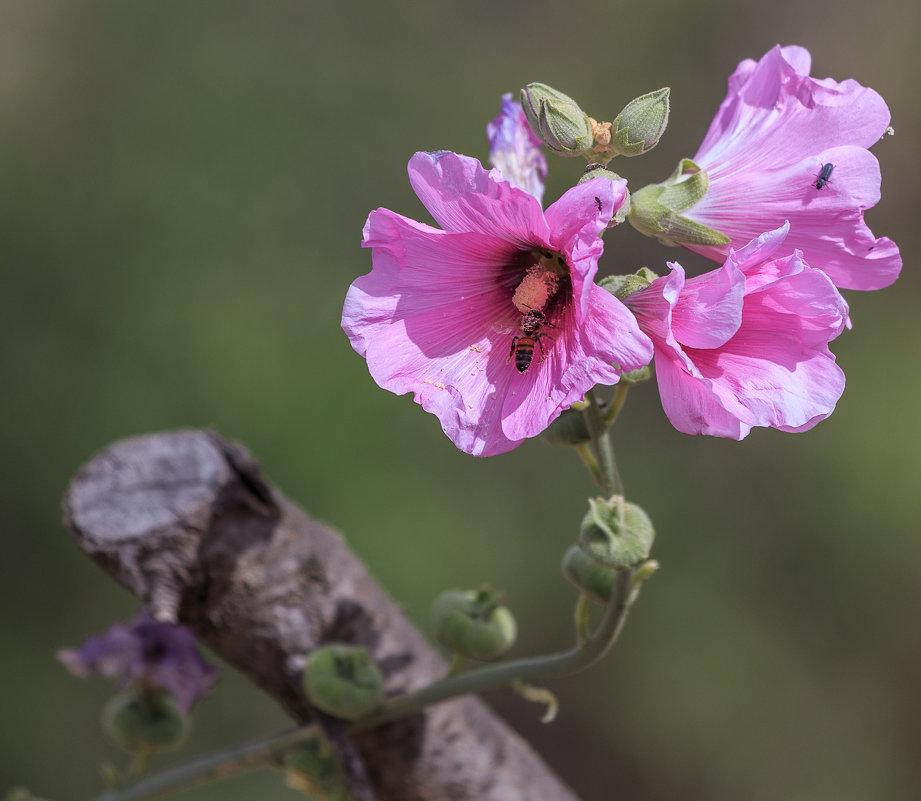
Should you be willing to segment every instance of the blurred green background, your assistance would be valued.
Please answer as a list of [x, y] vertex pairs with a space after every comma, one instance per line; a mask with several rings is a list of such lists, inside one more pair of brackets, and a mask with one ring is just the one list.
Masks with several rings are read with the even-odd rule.
[[[672, 125], [657, 151], [620, 166], [635, 186], [664, 177], [698, 146], [736, 64], [782, 42], [808, 46], [817, 76], [854, 77], [888, 99], [897, 134], [878, 145], [885, 196], [866, 218], [876, 234], [898, 240], [907, 268], [894, 289], [850, 295], [854, 328], [833, 345], [850, 382], [834, 416], [803, 436], [758, 430], [742, 443], [685, 437], [668, 426], [652, 384], [633, 390], [615, 437], [628, 493], [656, 520], [661, 573], [647, 586], [614, 654], [585, 675], [549, 683], [563, 702], [558, 721], [542, 727], [539, 709], [503, 692], [488, 698], [586, 800], [833, 801], [918, 798], [921, 791], [921, 496], [919, 481], [918, 250], [919, 9], [903, 2], [607, 2], [308, 2], [1, 0], [0, 19], [0, 359], [4, 381], [0, 439], [0, 792], [19, 782], [52, 799], [86, 798], [98, 791], [97, 763], [118, 757], [97, 731], [98, 708], [110, 691], [105, 682], [73, 680], [55, 660], [53, 652], [134, 613], [135, 601], [80, 555], [60, 525], [59, 501], [72, 473], [95, 451], [115, 439], [172, 427], [211, 426], [249, 446], [285, 493], [338, 527], [415, 622], [425, 625], [429, 600], [444, 587], [489, 581], [507, 590], [523, 634], [518, 654], [567, 646], [574, 591], [559, 577], [558, 558], [573, 539], [591, 486], [575, 454], [532, 442], [507, 455], [479, 461], [457, 451], [419, 406], [377, 388], [338, 326], [348, 283], [371, 267], [358, 242], [366, 214], [378, 205], [427, 220], [406, 179], [406, 161], [415, 150], [446, 148], [486, 158], [485, 125], [498, 111], [500, 94], [539, 79], [574, 95], [593, 116], [610, 119], [629, 98], [664, 85], [672, 87]], [[242, 679], [230, 673], [199, 712], [189, 754], [284, 728], [284, 716]], [[623, 272], [677, 258], [689, 268], [702, 264], [685, 251], [665, 250], [625, 226], [609, 237], [602, 272]], [[272, 773], [187, 792], [188, 799], [295, 798]], [[579, 176], [577, 163], [555, 160], [547, 198], [552, 200]]]

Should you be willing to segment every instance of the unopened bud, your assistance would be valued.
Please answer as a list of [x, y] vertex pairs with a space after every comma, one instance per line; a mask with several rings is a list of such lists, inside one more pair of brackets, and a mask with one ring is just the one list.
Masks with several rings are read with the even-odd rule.
[[302, 680], [304, 691], [311, 703], [328, 714], [345, 720], [354, 721], [366, 716], [382, 704], [384, 693], [384, 680], [380, 671], [363, 647], [342, 644], [333, 644], [318, 648], [310, 656], [305, 665]]
[[617, 570], [633, 567], [647, 558], [654, 539], [654, 531], [651, 521], [641, 507], [626, 501], [622, 496], [616, 495], [609, 499], [589, 498], [589, 509], [582, 521], [579, 544], [581, 548], [592, 560], [605, 567]]
[[592, 146], [592, 129], [587, 116], [572, 98], [542, 83], [530, 83], [521, 92], [521, 103], [532, 131], [553, 151], [566, 156], [577, 156]]
[[477, 590], [448, 590], [440, 594], [433, 604], [432, 619], [435, 638], [443, 646], [452, 652], [465, 657], [486, 661], [494, 660], [511, 648], [517, 636], [517, 627], [513, 616], [508, 608], [501, 604], [502, 595], [485, 586]]
[[351, 797], [348, 790], [348, 782], [333, 747], [321, 729], [317, 727], [309, 737], [287, 748], [276, 756], [277, 763], [285, 772], [287, 785], [311, 798], [326, 801], [348, 801]]
[[586, 424], [585, 415], [580, 411], [571, 408], [563, 411], [540, 435], [545, 442], [552, 445], [568, 445], [575, 446], [589, 442], [591, 437]]
[[669, 97], [670, 91], [667, 87], [636, 98], [628, 103], [614, 120], [611, 141], [609, 148], [612, 153], [629, 157], [643, 154], [657, 145], [667, 126], [669, 111]]
[[604, 606], [608, 603], [616, 576], [617, 571], [603, 566], [594, 561], [578, 546], [574, 545], [565, 553], [562, 563], [562, 571], [565, 578], [591, 599], [594, 603]]
[[176, 748], [183, 742], [190, 728], [190, 720], [181, 710], [175, 698], [163, 690], [148, 691], [129, 688], [112, 697], [103, 707], [101, 720], [104, 733], [120, 748], [135, 755], [147, 755]]

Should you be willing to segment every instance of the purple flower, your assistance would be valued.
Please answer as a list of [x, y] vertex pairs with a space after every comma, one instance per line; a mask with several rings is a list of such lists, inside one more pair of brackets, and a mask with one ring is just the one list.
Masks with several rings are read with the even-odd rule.
[[547, 162], [540, 139], [531, 130], [521, 105], [513, 100], [510, 93], [502, 97], [501, 113], [487, 125], [487, 135], [490, 147], [490, 163], [499, 170], [505, 180], [534, 196], [541, 203], [544, 191], [544, 180], [547, 174]]
[[827, 344], [841, 332], [847, 320], [847, 305], [824, 272], [807, 266], [799, 252], [777, 259], [771, 258], [786, 241], [788, 225], [762, 235], [739, 250], [732, 251], [722, 268], [688, 280], [680, 264], [670, 264], [673, 273], [628, 296], [626, 302], [655, 344], [656, 374], [663, 406], [671, 423], [681, 432], [743, 439], [753, 426], [768, 426], [785, 431], [804, 431], [831, 414], [844, 388], [844, 376]]
[[[743, 60], [729, 80], [729, 91], [693, 161], [709, 175], [709, 188], [704, 198], [681, 214], [731, 237], [726, 246], [686, 245], [692, 250], [718, 261], [761, 233], [791, 222], [787, 246], [801, 249], [810, 264], [820, 265], [837, 287], [866, 290], [878, 289], [894, 283], [902, 266], [898, 246], [887, 238], [875, 238], [863, 220], [863, 213], [880, 199], [880, 170], [876, 158], [867, 150], [885, 134], [891, 116], [880, 94], [849, 79], [843, 82], [809, 77], [811, 57], [805, 48], [776, 46], [758, 61]], [[833, 165], [827, 183], [819, 180], [825, 165]]]
[[372, 249], [373, 271], [353, 282], [345, 301], [342, 325], [356, 351], [365, 358], [374, 381], [398, 395], [413, 391], [415, 401], [438, 417], [447, 436], [463, 451], [480, 457], [505, 452], [537, 434], [596, 383], [616, 384], [621, 373], [648, 364], [653, 347], [623, 304], [593, 282], [603, 245], [599, 235], [625, 200], [625, 182], [599, 178], [572, 188], [544, 212], [535, 197], [501, 179], [497, 170], [487, 172], [475, 159], [449, 152], [417, 153], [409, 163], [409, 178], [416, 193], [443, 231], [383, 209], [373, 211], [365, 224], [363, 246]]
[[123, 686], [133, 681], [148, 689], [162, 688], [173, 696], [185, 712], [189, 711], [195, 702], [207, 693], [217, 679], [219, 668], [206, 663], [198, 653], [193, 635], [184, 626], [159, 623], [145, 610], [141, 610], [130, 624], [115, 624], [104, 634], [91, 637], [78, 649], [66, 649], [58, 653], [59, 660], [76, 676], [87, 677], [95, 673], [110, 678], [119, 678]]

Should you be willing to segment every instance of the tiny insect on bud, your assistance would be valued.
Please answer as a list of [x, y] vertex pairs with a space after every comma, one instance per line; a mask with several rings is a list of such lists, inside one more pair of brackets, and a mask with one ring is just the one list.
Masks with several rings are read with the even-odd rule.
[[355, 721], [368, 715], [381, 705], [384, 695], [384, 681], [381, 673], [364, 648], [343, 644], [331, 644], [316, 649], [309, 657], [304, 668], [302, 680], [304, 691], [311, 703], [328, 714], [349, 721]]
[[475, 590], [448, 589], [437, 597], [432, 608], [432, 619], [435, 638], [439, 643], [452, 652], [465, 657], [486, 661], [494, 660], [511, 648], [517, 636], [517, 627], [514, 618], [509, 609], [501, 604], [502, 595], [485, 586]]
[[129, 753], [141, 756], [176, 748], [183, 742], [190, 728], [190, 718], [183, 713], [174, 697], [163, 690], [146, 691], [130, 688], [113, 696], [103, 707], [101, 719], [103, 731], [113, 743]]

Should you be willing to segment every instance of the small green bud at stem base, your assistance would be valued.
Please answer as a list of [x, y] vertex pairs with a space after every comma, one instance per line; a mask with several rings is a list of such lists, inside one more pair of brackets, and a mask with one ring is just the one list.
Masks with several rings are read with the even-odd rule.
[[102, 712], [102, 728], [111, 741], [124, 750], [135, 755], [147, 755], [176, 748], [183, 742], [190, 728], [190, 720], [181, 710], [175, 699], [163, 690], [147, 691], [130, 688], [112, 697], [104, 706]]
[[342, 644], [332, 644], [316, 649], [307, 660], [303, 675], [303, 688], [308, 698], [315, 706], [333, 716], [350, 721], [354, 721], [364, 717], [379, 707], [383, 700], [384, 692], [383, 676], [364, 648]]
[[500, 604], [501, 596], [485, 587], [474, 591], [454, 589], [443, 592], [435, 601], [432, 608], [432, 619], [435, 638], [442, 645], [453, 653], [470, 658], [485, 661], [494, 660], [511, 648], [517, 636], [517, 627], [513, 616], [508, 608]]

